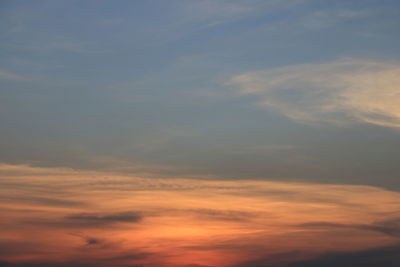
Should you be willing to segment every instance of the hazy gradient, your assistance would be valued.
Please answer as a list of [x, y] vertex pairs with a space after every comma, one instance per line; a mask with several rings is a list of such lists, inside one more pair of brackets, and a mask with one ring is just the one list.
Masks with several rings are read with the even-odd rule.
[[2, 0], [0, 7], [0, 266], [204, 266], [225, 267], [399, 266], [400, 244], [400, 163], [400, 3], [396, 0], [333, 1], [303, 0], [284, 0], [92, 1], [38, 1]]

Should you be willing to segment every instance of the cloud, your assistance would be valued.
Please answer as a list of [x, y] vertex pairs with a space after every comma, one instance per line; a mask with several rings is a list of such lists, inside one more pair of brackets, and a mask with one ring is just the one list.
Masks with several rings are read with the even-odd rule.
[[344, 267], [353, 267], [357, 266], [370, 267], [379, 267], [383, 266], [388, 267], [393, 267], [397, 266], [400, 261], [400, 246], [391, 246], [389, 247], [383, 247], [362, 251], [353, 252], [345, 253], [330, 253], [322, 256], [316, 259], [305, 261], [298, 262], [287, 265], [287, 267], [318, 267], [316, 266], [333, 267], [339, 266]]
[[359, 10], [343, 9], [331, 9], [327, 10], [319, 10], [312, 13], [307, 16], [303, 23], [306, 28], [315, 29], [320, 29], [329, 27], [333, 26], [338, 23], [342, 23], [349, 20], [359, 19], [367, 16], [371, 14], [372, 10], [363, 9]]
[[[25, 225], [30, 225], [43, 226], [55, 228], [77, 228], [81, 229], [90, 228], [106, 228], [113, 227], [119, 223], [139, 223], [143, 217], [137, 213], [128, 211], [130, 212], [112, 213], [103, 214], [99, 213], [82, 213], [67, 215], [63, 218], [39, 218], [24, 220]], [[98, 244], [99, 239], [95, 238], [87, 237], [82, 237], [85, 239], [85, 243], [89, 245]]]
[[308, 1], [302, 0], [298, 0], [285, 2], [274, 0], [263, 1], [255, 0], [242, 1], [232, 0], [221, 0], [217, 1], [207, 0], [201, 1], [188, 1], [184, 3], [180, 3], [181, 14], [185, 19], [185, 23], [194, 22], [205, 22], [207, 27], [212, 27], [218, 25], [237, 21], [248, 17], [267, 13], [267, 14], [273, 11], [292, 8], [302, 4]]
[[101, 243], [101, 240], [91, 237], [87, 237], [85, 240], [87, 245], [96, 245]]
[[205, 265], [193, 264], [189, 264], [191, 265], [186, 265], [183, 267], [212, 267], [214, 266]]
[[77, 201], [69, 200], [54, 198], [43, 197], [29, 196], [13, 196], [7, 195], [9, 196], [0, 196], [0, 201], [3, 202], [8, 202], [13, 203], [17, 202], [31, 204], [38, 204], [48, 206], [58, 206], [62, 207], [63, 206], [68, 207], [83, 206], [86, 204], [85, 203]]
[[[0, 185], [7, 184], [10, 177], [14, 180], [14, 188], [1, 186], [0, 195], [10, 191], [15, 197], [6, 201], [0, 199], [0, 207], [3, 216], [0, 222], [1, 244], [7, 248], [0, 256], [0, 260], [19, 263], [31, 257], [44, 266], [53, 262], [73, 262], [78, 264], [105, 263], [115, 266], [141, 265], [146, 266], [197, 266], [261, 266], [302, 261], [338, 251], [348, 252], [367, 250], [375, 247], [391, 245], [399, 241], [398, 228], [399, 193], [371, 186], [337, 185], [267, 181], [160, 178], [146, 178], [117, 173], [19, 166], [0, 165], [6, 179], [0, 179]], [[86, 205], [48, 205], [55, 196], [57, 200], [76, 201]], [[27, 195], [42, 201], [22, 202], [18, 199]], [[36, 211], [27, 213], [26, 209]]]
[[314, 228], [331, 229], [329, 230], [336, 229], [357, 229], [362, 230], [373, 231], [395, 237], [400, 237], [400, 219], [393, 219], [385, 221], [378, 222], [374, 224], [346, 224], [327, 222], [315, 222], [305, 223], [298, 226], [304, 228]]
[[6, 80], [21, 81], [29, 81], [32, 79], [27, 77], [26, 77], [22, 75], [17, 74], [7, 71], [9, 70], [0, 69], [0, 80], [2, 79]]
[[139, 222], [142, 218], [143, 217], [135, 212], [123, 212], [121, 213], [117, 213], [102, 215], [103, 214], [89, 213], [85, 213], [77, 214], [66, 216], [67, 220], [83, 222], [83, 223], [98, 224], [106, 224], [118, 222]]
[[[39, 244], [36, 243], [35, 240], [26, 239], [24, 240], [13, 240], [12, 238], [8, 239], [4, 237], [0, 238], [0, 266], [2, 266], [1, 263], [1, 259], [3, 259], [8, 256], [14, 256], [22, 254], [20, 253], [24, 253], [28, 254], [31, 253], [35, 253], [39, 254], [41, 251], [43, 247]], [[5, 236], [3, 233], [2, 236]]]
[[204, 1], [199, 1], [189, 2], [189, 4], [184, 5], [184, 14], [190, 14], [192, 20], [207, 20], [210, 22], [209, 27], [229, 19], [232, 19], [246, 15], [253, 11], [255, 8], [254, 3], [251, 5], [246, 5], [242, 2], [228, 1], [214, 1], [206, 0]]
[[[388, 246], [359, 251], [347, 252], [328, 253], [315, 258], [288, 263], [275, 264], [270, 262], [270, 257], [256, 259], [256, 260], [247, 261], [233, 266], [236, 267], [309, 267], [318, 267], [322, 266], [327, 267], [335, 267], [339, 266], [344, 267], [379, 267], [383, 266], [388, 267], [393, 267], [398, 266], [398, 262], [400, 261], [400, 248], [399, 244], [394, 246]], [[297, 252], [295, 251], [286, 255], [289, 259], [294, 256], [297, 256]]]
[[238, 86], [241, 95], [257, 95], [257, 101], [260, 106], [282, 114], [295, 121], [306, 123], [324, 122], [342, 125], [348, 125], [355, 122], [367, 123], [387, 127], [400, 128], [400, 79], [400, 64], [379, 61], [345, 58], [329, 62], [321, 63], [296, 65], [257, 71], [241, 74], [233, 77], [229, 83]]
[[257, 217], [258, 213], [254, 212], [239, 211], [231, 210], [227, 210], [207, 209], [195, 209], [191, 210], [183, 210], [182, 212], [188, 213], [192, 213], [197, 217], [200, 219], [207, 220], [228, 221], [236, 221], [238, 222], [251, 220], [253, 218]]
[[[142, 216], [135, 212], [129, 212], [113, 213], [104, 214], [96, 213], [80, 213], [76, 214], [68, 215], [61, 219], [57, 218], [34, 220], [29, 220], [25, 223], [36, 225], [45, 225], [49, 227], [56, 227], [77, 228], [96, 227], [100, 227], [111, 226], [117, 223], [137, 223], [142, 220]], [[88, 244], [91, 242], [87, 242]]]

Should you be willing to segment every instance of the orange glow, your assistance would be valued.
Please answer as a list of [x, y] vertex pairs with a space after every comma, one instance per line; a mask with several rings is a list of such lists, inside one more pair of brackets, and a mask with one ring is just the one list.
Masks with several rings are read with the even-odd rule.
[[[25, 166], [0, 165], [0, 201], [1, 219], [0, 244], [4, 251], [0, 254], [0, 261], [15, 262], [82, 262], [99, 266], [124, 266], [128, 265], [149, 266], [229, 266], [263, 258], [276, 265], [290, 261], [311, 258], [327, 252], [353, 251], [395, 244], [399, 239], [386, 231], [382, 227], [395, 218], [400, 206], [400, 194], [375, 187], [346, 185], [326, 185], [303, 183], [289, 183], [266, 181], [230, 181], [140, 178], [127, 175], [58, 169], [37, 168]], [[293, 251], [299, 251], [290, 257], [282, 256]]]

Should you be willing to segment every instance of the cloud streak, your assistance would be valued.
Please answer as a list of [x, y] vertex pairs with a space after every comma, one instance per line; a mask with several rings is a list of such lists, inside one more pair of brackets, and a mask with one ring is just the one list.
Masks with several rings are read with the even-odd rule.
[[369, 231], [373, 231], [395, 237], [400, 237], [400, 219], [391, 219], [391, 220], [379, 222], [372, 224], [343, 224], [339, 223], [321, 222], [313, 222], [305, 223], [298, 226], [302, 228], [323, 229], [329, 230], [342, 229], [356, 229]]
[[85, 223], [94, 224], [94, 225], [101, 224], [106, 224], [120, 222], [139, 222], [142, 218], [143, 217], [134, 212], [123, 212], [119, 213], [116, 213], [103, 215], [94, 213], [87, 213], [75, 214], [64, 217], [68, 220]]
[[308, 123], [325, 122], [340, 125], [348, 125], [355, 122], [366, 123], [387, 127], [400, 128], [400, 76], [400, 64], [378, 61], [349, 58], [346, 58], [324, 63], [303, 64], [244, 73], [233, 77], [229, 83], [238, 86], [240, 95], [255, 95], [259, 106], [280, 113], [296, 122]]
[[[0, 224], [0, 246], [8, 248], [7, 253], [0, 254], [0, 260], [11, 264], [37, 264], [53, 266], [74, 262], [75, 266], [90, 266], [105, 262], [114, 266], [176, 267], [181, 266], [278, 266], [318, 258], [328, 253], [361, 251], [392, 245], [399, 241], [399, 223], [397, 213], [400, 207], [399, 193], [369, 186], [337, 185], [242, 180], [230, 181], [166, 178], [159, 179], [107, 172], [84, 171], [2, 164], [0, 168], [0, 196], [12, 194], [13, 198], [0, 198], [0, 211], [3, 215]], [[13, 187], [9, 186], [9, 177], [13, 178]], [[58, 203], [53, 204], [55, 196]], [[331, 242], [321, 243], [323, 239]]]

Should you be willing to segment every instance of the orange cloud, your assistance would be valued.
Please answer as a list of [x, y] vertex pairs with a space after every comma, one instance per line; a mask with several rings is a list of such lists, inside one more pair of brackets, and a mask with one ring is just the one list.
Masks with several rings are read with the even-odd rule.
[[400, 193], [369, 186], [341, 185], [329, 185], [264, 181], [227, 181], [183, 179], [167, 179], [143, 178], [119, 174], [44, 168], [14, 165], [0, 165], [0, 210], [3, 215], [0, 224], [0, 261], [20, 263], [25, 262], [47, 264], [66, 263], [85, 266], [194, 266], [239, 266], [260, 259], [273, 266], [279, 266], [333, 252], [351, 252], [398, 244], [400, 232], [400, 221], [397, 215], [400, 205]]

